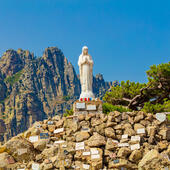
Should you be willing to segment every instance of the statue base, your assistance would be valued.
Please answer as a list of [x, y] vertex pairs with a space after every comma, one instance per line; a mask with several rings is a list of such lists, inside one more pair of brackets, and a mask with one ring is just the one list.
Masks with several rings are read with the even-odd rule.
[[98, 99], [97, 101], [81, 101], [77, 100], [75, 103], [74, 101], [73, 108], [74, 115], [85, 114], [92, 113], [96, 113], [94, 114], [99, 113], [99, 114], [103, 113], [102, 105], [103, 103], [102, 101]]
[[82, 92], [80, 96], [80, 98], [93, 98], [91, 99], [95, 98], [94, 94], [90, 91], [88, 92]]

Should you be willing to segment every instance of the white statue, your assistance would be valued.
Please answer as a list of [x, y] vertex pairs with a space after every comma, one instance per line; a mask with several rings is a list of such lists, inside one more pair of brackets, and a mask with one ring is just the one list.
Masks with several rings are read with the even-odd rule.
[[94, 98], [94, 95], [92, 91], [93, 74], [93, 62], [92, 58], [88, 53], [88, 47], [84, 46], [82, 49], [82, 53], [79, 57], [79, 61], [78, 62], [80, 74], [81, 89], [81, 93], [80, 98]]

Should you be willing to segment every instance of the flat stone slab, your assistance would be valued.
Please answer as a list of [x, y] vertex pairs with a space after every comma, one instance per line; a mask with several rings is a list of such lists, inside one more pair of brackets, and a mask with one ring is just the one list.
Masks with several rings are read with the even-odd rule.
[[54, 130], [54, 133], [60, 133], [64, 131], [64, 128], [61, 128]]
[[79, 142], [81, 143], [76, 143], [75, 150], [84, 150], [84, 142]]
[[141, 129], [137, 129], [137, 134], [144, 134], [145, 132], [145, 128], [139, 128]]
[[18, 155], [21, 155], [27, 153], [27, 148], [23, 148], [16, 150], [18, 151]]
[[29, 138], [30, 142], [32, 142], [33, 143], [38, 141], [39, 140], [39, 136], [30, 136]]
[[130, 145], [127, 143], [119, 143], [118, 146], [121, 147], [128, 147]]
[[156, 119], [161, 122], [164, 122], [166, 119], [166, 114], [162, 113], [156, 113]]
[[127, 139], [128, 138], [128, 134], [124, 134], [123, 136], [122, 134], [122, 139]]
[[96, 148], [91, 148], [91, 150], [90, 150], [92, 155], [96, 155], [100, 153], [99, 152]]
[[96, 105], [87, 105], [87, 110], [96, 110]]
[[33, 163], [32, 166], [32, 170], [40, 170], [40, 165], [36, 163]]
[[87, 164], [83, 164], [83, 168], [86, 169], [90, 169], [90, 165]]
[[92, 154], [89, 152], [83, 152], [83, 156], [88, 156]]
[[76, 103], [76, 109], [85, 109], [86, 108], [86, 104], [84, 103]]
[[131, 136], [131, 141], [140, 141], [140, 136]]
[[140, 149], [140, 144], [135, 144], [130, 146], [131, 150], [136, 150]]
[[100, 155], [98, 154], [94, 155], [91, 155], [91, 159], [100, 159]]

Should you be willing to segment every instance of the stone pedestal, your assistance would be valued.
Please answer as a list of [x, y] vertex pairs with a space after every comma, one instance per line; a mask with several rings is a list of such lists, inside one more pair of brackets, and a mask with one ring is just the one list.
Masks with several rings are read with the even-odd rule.
[[84, 114], [93, 113], [103, 113], [102, 106], [103, 102], [101, 100], [93, 101], [82, 101], [76, 100], [78, 101], [74, 102], [73, 107], [74, 115]]

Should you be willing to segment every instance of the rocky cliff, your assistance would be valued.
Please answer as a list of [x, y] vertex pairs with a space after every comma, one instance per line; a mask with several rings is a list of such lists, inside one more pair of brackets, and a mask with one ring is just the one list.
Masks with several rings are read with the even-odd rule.
[[[56, 47], [45, 48], [45, 50], [42, 57], [36, 58], [33, 54], [26, 50], [19, 49], [16, 51], [11, 49], [6, 51], [0, 59], [0, 141], [5, 140], [22, 132], [27, 129], [36, 121], [43, 120], [48, 117], [51, 117], [57, 114], [61, 114], [67, 109], [71, 109], [73, 102], [79, 97], [80, 93], [80, 82], [78, 77], [73, 66], [67, 59], [64, 55], [61, 50]], [[96, 97], [101, 97], [105, 92], [112, 84], [105, 82], [101, 74], [94, 77], [93, 89]]]
[[152, 114], [147, 114], [140, 111], [138, 112], [126, 112], [122, 113], [116, 112], [109, 113], [108, 115], [91, 113], [87, 114], [81, 114], [77, 116], [64, 117], [56, 116], [47, 120], [37, 122], [25, 132], [18, 135], [19, 136], [14, 137], [2, 146], [0, 146], [0, 169], [5, 168], [13, 170], [18, 169], [23, 169], [28, 170], [32, 169], [49, 170], [69, 169], [86, 170], [132, 170], [168, 170], [170, 167], [169, 155], [170, 157], [170, 144], [169, 146], [170, 138], [168, 120], [163, 121], [163, 122], [158, 119]]

